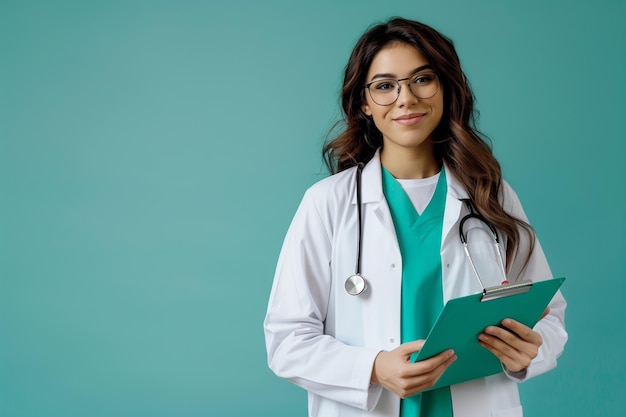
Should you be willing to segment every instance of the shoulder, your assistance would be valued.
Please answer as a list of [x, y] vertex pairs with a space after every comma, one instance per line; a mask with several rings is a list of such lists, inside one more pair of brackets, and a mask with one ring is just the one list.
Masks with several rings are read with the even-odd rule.
[[500, 203], [505, 211], [510, 214], [516, 217], [525, 217], [520, 199], [515, 191], [509, 183], [503, 179], [501, 183], [499, 194]]
[[321, 208], [336, 204], [342, 204], [349, 203], [355, 183], [355, 173], [356, 167], [353, 167], [336, 174], [330, 176], [319, 181], [308, 188], [303, 199], [305, 201]]
[[323, 179], [314, 184], [307, 189], [303, 197], [294, 219], [296, 223], [303, 222], [306, 224], [318, 223], [317, 228], [323, 227], [328, 235], [333, 236], [338, 224], [344, 219], [345, 213], [351, 206], [355, 188], [355, 175], [356, 168], [351, 168]]
[[330, 238], [334, 235], [337, 224], [344, 217], [343, 215], [350, 205], [354, 187], [354, 169], [349, 169], [323, 179], [314, 184], [307, 189], [292, 221], [290, 229], [305, 236], [317, 236], [321, 233]]

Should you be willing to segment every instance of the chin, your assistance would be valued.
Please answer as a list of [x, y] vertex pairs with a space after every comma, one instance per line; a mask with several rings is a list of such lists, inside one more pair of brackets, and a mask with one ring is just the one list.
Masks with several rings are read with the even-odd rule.
[[428, 145], [430, 147], [431, 143], [428, 138], [429, 137], [410, 137], [408, 138], [402, 138], [394, 142], [401, 146], [408, 147], [422, 147]]

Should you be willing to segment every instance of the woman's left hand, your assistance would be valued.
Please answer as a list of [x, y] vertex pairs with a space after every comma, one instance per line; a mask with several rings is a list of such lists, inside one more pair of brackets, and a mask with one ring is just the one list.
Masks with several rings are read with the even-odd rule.
[[[502, 327], [494, 326], [487, 327], [484, 332], [479, 335], [479, 343], [495, 355], [502, 363], [507, 370], [513, 372], [518, 372], [522, 371], [528, 367], [533, 359], [538, 355], [538, 351], [543, 341], [541, 335], [530, 328], [512, 319], [504, 319], [501, 323]], [[550, 312], [548, 308], [542, 316], [542, 318]]]

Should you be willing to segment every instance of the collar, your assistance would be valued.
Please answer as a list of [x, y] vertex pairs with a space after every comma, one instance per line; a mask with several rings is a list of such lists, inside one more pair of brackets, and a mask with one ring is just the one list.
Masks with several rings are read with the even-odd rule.
[[[380, 158], [380, 154], [381, 148], [378, 148], [371, 160], [364, 167], [362, 173], [362, 203], [380, 202], [385, 198], [383, 193], [382, 180], [382, 174]], [[446, 177], [448, 189], [447, 195], [455, 199], [460, 200], [469, 198], [468, 193], [446, 165]], [[356, 193], [354, 193], [352, 200], [352, 204], [356, 204]], [[354, 169], [356, 176], [356, 167]]]

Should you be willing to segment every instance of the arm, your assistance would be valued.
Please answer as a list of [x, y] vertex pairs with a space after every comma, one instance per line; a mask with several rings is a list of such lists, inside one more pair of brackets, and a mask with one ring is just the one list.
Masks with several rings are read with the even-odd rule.
[[[481, 344], [494, 353], [502, 362], [505, 371], [510, 378], [521, 381], [548, 371], [556, 367], [557, 359], [562, 353], [568, 337], [565, 330], [564, 317], [566, 303], [561, 293], [557, 292], [540, 321], [531, 329], [513, 320], [504, 319], [502, 323], [503, 328], [492, 326], [485, 331], [480, 337]], [[553, 277], [539, 242], [535, 239], [535, 244], [527, 265], [523, 267], [524, 255], [530, 246], [529, 238], [522, 232], [522, 240], [520, 244], [519, 256], [515, 256], [509, 271], [509, 277], [513, 280], [520, 280], [529, 279], [534, 281], [548, 279]], [[507, 183], [503, 187], [504, 206], [507, 211], [521, 220], [528, 221], [517, 196]], [[502, 329], [507, 327], [510, 331]]]
[[363, 409], [372, 409], [378, 401], [382, 387], [370, 385], [371, 372], [378, 350], [364, 347], [349, 346], [324, 333], [326, 314], [329, 306], [332, 280], [330, 267], [331, 253], [331, 229], [322, 219], [315, 205], [313, 196], [307, 192], [287, 232], [279, 258], [264, 325], [269, 367], [278, 375], [313, 393], [345, 404]]

